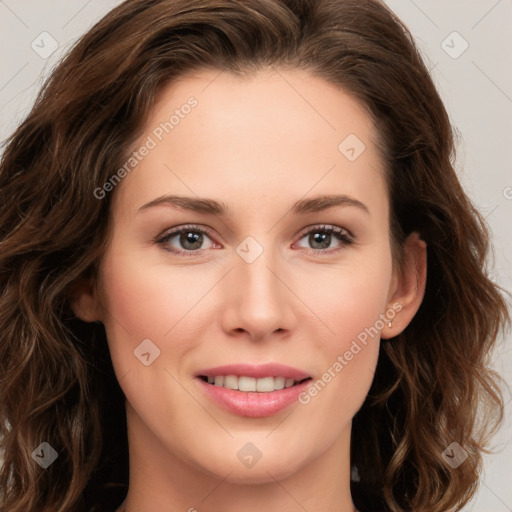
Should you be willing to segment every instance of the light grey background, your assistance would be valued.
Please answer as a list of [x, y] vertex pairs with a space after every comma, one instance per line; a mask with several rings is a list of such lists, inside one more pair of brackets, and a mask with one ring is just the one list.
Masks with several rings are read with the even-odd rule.
[[[408, 26], [418, 42], [455, 126], [460, 134], [457, 170], [467, 192], [486, 217], [494, 235], [495, 259], [493, 271], [496, 281], [508, 290], [512, 289], [512, 249], [510, 221], [512, 217], [512, 29], [512, 0], [386, 0], [388, 4]], [[70, 45], [94, 23], [121, 1], [117, 0], [0, 0], [0, 141], [5, 140], [27, 113], [45, 77]], [[468, 512], [512, 512], [512, 396], [510, 390], [505, 390], [506, 406], [506, 423], [494, 441], [494, 447], [499, 453], [487, 457], [481, 486], [477, 496], [463, 511]], [[494, 357], [494, 366], [512, 384], [512, 338], [502, 339]], [[59, 46], [47, 59], [44, 53], [52, 51], [52, 44]]]

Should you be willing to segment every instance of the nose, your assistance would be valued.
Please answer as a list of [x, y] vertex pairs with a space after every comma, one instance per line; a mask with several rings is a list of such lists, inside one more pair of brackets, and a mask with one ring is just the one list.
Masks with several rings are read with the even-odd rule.
[[254, 261], [249, 263], [236, 255], [235, 266], [226, 278], [225, 287], [225, 303], [222, 309], [222, 328], [231, 335], [245, 336], [254, 341], [262, 340], [276, 336], [284, 337], [294, 329], [297, 317], [293, 306], [297, 302], [288, 284], [291, 278], [285, 269], [285, 265], [274, 257], [271, 250], [266, 250]]

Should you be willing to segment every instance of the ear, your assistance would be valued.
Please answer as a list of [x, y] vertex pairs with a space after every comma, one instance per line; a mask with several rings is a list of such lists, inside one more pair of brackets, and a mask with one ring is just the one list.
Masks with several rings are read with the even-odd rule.
[[381, 338], [388, 339], [396, 336], [402, 332], [411, 321], [422, 303], [425, 291], [427, 272], [427, 246], [426, 242], [420, 239], [420, 234], [414, 231], [406, 240], [403, 248], [405, 268], [395, 270], [390, 288], [387, 311], [396, 313], [392, 319], [390, 314], [388, 318], [392, 321], [391, 328], [387, 323], [381, 332]]
[[81, 277], [71, 286], [69, 295], [70, 305], [73, 311], [77, 317], [86, 322], [102, 321], [103, 319], [99, 302], [93, 280], [91, 278]]

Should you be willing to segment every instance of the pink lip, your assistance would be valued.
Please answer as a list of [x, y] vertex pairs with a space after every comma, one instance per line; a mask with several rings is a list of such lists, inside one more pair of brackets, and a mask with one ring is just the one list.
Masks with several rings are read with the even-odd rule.
[[[222, 408], [230, 412], [240, 416], [253, 417], [261, 417], [270, 416], [283, 410], [294, 402], [298, 402], [298, 395], [306, 389], [312, 381], [310, 380], [295, 385], [291, 387], [271, 392], [244, 392], [233, 390], [210, 384], [197, 377], [196, 380], [208, 396], [218, 405]], [[215, 375], [222, 375], [224, 372], [220, 372]], [[235, 372], [226, 374], [236, 375]], [[278, 372], [278, 375], [283, 376], [283, 374]]]
[[290, 378], [299, 381], [311, 376], [302, 371], [295, 368], [277, 363], [268, 363], [261, 365], [234, 364], [205, 369], [197, 372], [195, 376], [203, 376], [210, 377], [231, 375], [242, 376], [246, 376], [255, 378], [274, 377], [281, 377]]

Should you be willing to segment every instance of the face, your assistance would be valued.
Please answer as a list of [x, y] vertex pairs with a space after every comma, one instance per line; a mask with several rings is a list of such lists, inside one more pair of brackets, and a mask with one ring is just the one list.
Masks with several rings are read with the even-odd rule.
[[[185, 467], [233, 481], [261, 482], [289, 475], [330, 454], [348, 453], [352, 417], [362, 405], [372, 381], [377, 362], [380, 337], [395, 336], [410, 317], [404, 283], [393, 273], [389, 229], [389, 203], [382, 160], [374, 144], [377, 135], [371, 118], [354, 98], [332, 85], [303, 71], [282, 70], [243, 77], [211, 70], [186, 76], [163, 89], [134, 148], [137, 163], [113, 190], [111, 238], [100, 268], [96, 312], [105, 326], [116, 375], [125, 394], [131, 440], [137, 438], [154, 460], [175, 460]], [[384, 317], [395, 319], [389, 328]], [[255, 465], [248, 461], [261, 456]]]

